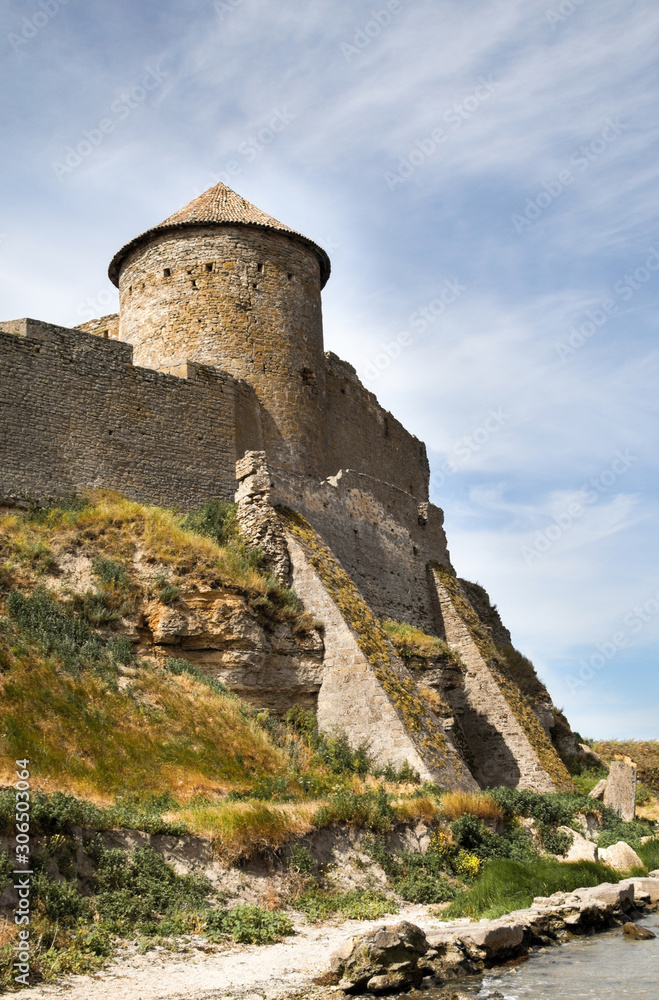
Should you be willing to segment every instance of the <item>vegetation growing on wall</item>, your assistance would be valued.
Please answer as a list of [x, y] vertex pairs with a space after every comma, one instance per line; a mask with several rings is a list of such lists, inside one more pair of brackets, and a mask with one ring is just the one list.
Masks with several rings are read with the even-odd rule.
[[559, 790], [573, 788], [569, 772], [557, 754], [528, 701], [512, 678], [510, 666], [497, 649], [488, 632], [464, 594], [457, 578], [447, 567], [440, 564], [433, 564], [432, 568], [447, 591], [457, 613], [468, 629], [473, 640], [510, 708], [538, 757], [539, 762]]
[[424, 757], [440, 772], [446, 764], [447, 758], [446, 739], [440, 727], [431, 714], [411, 677], [402, 675], [394, 667], [386, 632], [372, 613], [353, 582], [315, 531], [301, 514], [281, 507], [278, 511], [284, 525], [302, 546], [310, 561], [353, 632], [360, 648], [373, 668], [376, 676], [402, 717], [411, 736]]

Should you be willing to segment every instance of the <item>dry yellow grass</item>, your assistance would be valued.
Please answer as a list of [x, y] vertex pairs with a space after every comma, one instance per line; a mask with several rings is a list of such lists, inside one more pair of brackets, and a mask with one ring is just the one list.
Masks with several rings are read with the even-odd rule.
[[167, 815], [167, 820], [184, 822], [194, 834], [212, 840], [218, 856], [227, 863], [260, 851], [277, 849], [294, 836], [310, 832], [314, 828], [311, 818], [323, 802], [316, 800], [295, 803], [277, 804], [261, 802], [222, 802], [212, 806], [192, 806], [178, 810]]
[[392, 802], [392, 806], [397, 819], [404, 821], [422, 820], [426, 822], [430, 822], [437, 818], [440, 814], [439, 806], [435, 800], [428, 796], [402, 799], [396, 799]]
[[0, 772], [11, 775], [16, 758], [34, 758], [33, 779], [35, 786], [65, 791], [87, 798], [111, 798], [119, 794], [160, 793], [167, 789], [182, 801], [196, 794], [218, 795], [234, 788], [249, 789], [260, 777], [285, 773], [289, 759], [257, 724], [243, 716], [238, 700], [215, 692], [189, 676], [173, 676], [148, 664], [140, 668], [124, 691], [108, 687], [103, 678], [91, 673], [76, 678], [62, 672], [52, 658], [43, 655], [36, 646], [28, 646], [17, 654], [4, 649], [9, 670], [0, 676], [0, 729], [6, 734], [0, 746]]
[[440, 807], [441, 815], [452, 822], [467, 813], [474, 815], [483, 820], [495, 820], [503, 818], [503, 814], [497, 803], [485, 793], [472, 793], [456, 791], [445, 793], [441, 799]]

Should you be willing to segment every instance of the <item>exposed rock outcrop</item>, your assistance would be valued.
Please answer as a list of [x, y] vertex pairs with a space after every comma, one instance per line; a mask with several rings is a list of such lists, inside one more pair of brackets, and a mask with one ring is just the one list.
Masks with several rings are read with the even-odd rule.
[[406, 922], [394, 927], [382, 927], [347, 941], [331, 958], [331, 969], [341, 978], [339, 985], [347, 994], [366, 990], [372, 993], [392, 992], [418, 984], [425, 975], [433, 975], [442, 980], [450, 980], [482, 972], [486, 969], [526, 954], [531, 946], [544, 946], [563, 942], [572, 936], [624, 925], [627, 936], [645, 939], [644, 929], [630, 922], [629, 916], [638, 913], [638, 908], [659, 903], [659, 878], [631, 878], [616, 884], [607, 884], [535, 899], [531, 907], [511, 913], [496, 920], [453, 921], [442, 927], [425, 931]]

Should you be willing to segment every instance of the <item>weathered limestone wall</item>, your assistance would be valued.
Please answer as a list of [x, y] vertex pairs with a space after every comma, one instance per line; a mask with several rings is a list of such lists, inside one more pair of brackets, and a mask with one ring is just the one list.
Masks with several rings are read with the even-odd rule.
[[630, 821], [635, 818], [636, 808], [637, 780], [637, 766], [631, 762], [615, 760], [611, 763], [603, 797], [604, 805], [611, 807], [624, 821]]
[[323, 559], [326, 579], [322, 579], [316, 563], [291, 527], [292, 522], [284, 517], [285, 535], [292, 566], [293, 586], [309, 611], [323, 623], [325, 652], [323, 680], [318, 696], [317, 710], [319, 726], [326, 731], [338, 726], [345, 731], [354, 746], [369, 740], [371, 753], [382, 766], [391, 763], [399, 767], [406, 761], [426, 780], [438, 781], [448, 787], [476, 790], [477, 785], [440, 723], [420, 698], [413, 679], [378, 632], [378, 627], [357, 592], [348, 583], [330, 554], [312, 543], [315, 556]]
[[325, 446], [325, 367], [323, 350], [319, 260], [313, 250], [289, 236], [252, 227], [229, 226], [186, 229], [154, 235], [147, 244], [131, 252], [120, 270], [120, 338], [133, 345], [135, 363], [154, 369], [171, 371], [190, 359], [220, 368], [252, 384], [263, 407], [263, 431], [270, 460], [276, 465], [311, 473], [323, 469]]
[[235, 448], [234, 419], [236, 384], [224, 371], [188, 363], [183, 379], [132, 366], [132, 348], [127, 344], [31, 320], [0, 323], [0, 349], [3, 361], [0, 394], [2, 436], [0, 440], [0, 495], [18, 497], [47, 497], [67, 495], [88, 488], [106, 487], [119, 490], [133, 499], [190, 509], [212, 496], [232, 500], [235, 489]]
[[325, 651], [323, 682], [318, 695], [317, 714], [319, 728], [328, 731], [337, 726], [345, 731], [354, 747], [369, 740], [374, 757], [383, 764], [390, 762], [400, 767], [405, 760], [417, 770], [424, 780], [433, 780], [433, 775], [418, 753], [393, 707], [337, 607], [299, 545], [291, 535], [286, 535], [293, 569], [293, 587], [309, 611], [323, 623]]
[[425, 444], [405, 429], [401, 423], [380, 405], [376, 397], [361, 384], [353, 367], [330, 352], [326, 354], [327, 416], [327, 436], [328, 446], [325, 476], [335, 476], [340, 470], [350, 469], [394, 485], [415, 497], [418, 502], [427, 502], [430, 473]]
[[291, 506], [304, 515], [348, 572], [377, 617], [406, 621], [428, 631], [434, 631], [436, 619], [425, 566], [430, 559], [450, 566], [441, 510], [429, 504], [419, 505], [414, 497], [393, 485], [353, 471], [342, 471], [336, 476], [321, 482], [271, 469], [273, 503]]
[[[472, 754], [472, 773], [482, 787], [495, 787], [500, 785], [542, 792], [550, 792], [569, 782], [569, 777], [530, 708], [524, 708], [519, 691], [512, 691], [519, 699], [517, 710], [483, 655], [464, 616], [460, 613], [440, 575], [431, 568], [430, 576], [435, 588], [441, 624], [447, 643], [458, 652], [467, 669], [462, 686], [454, 690], [450, 697], [452, 707]], [[545, 770], [548, 765], [553, 774]]]
[[77, 325], [75, 329], [106, 339], [119, 339], [119, 314], [109, 314], [109, 315], [88, 321], [82, 324]]

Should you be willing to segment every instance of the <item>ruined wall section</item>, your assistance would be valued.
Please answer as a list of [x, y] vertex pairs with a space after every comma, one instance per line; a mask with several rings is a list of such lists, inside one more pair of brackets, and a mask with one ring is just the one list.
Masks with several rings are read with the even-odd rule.
[[363, 386], [352, 366], [329, 351], [325, 356], [327, 396], [327, 434], [328, 448], [325, 476], [334, 476], [342, 469], [354, 470], [393, 485], [415, 497], [420, 502], [427, 502], [430, 472], [425, 445], [413, 435], [389, 412], [380, 405], [375, 395]]
[[[234, 499], [236, 447], [234, 427], [237, 388], [234, 380], [223, 371], [188, 363], [184, 379], [132, 366], [132, 348], [126, 344], [31, 320], [0, 323], [0, 346], [3, 358], [0, 398], [2, 437], [0, 441], [0, 495], [11, 497], [48, 497], [68, 495], [89, 488], [114, 488], [137, 500], [189, 509], [212, 497]], [[248, 410], [249, 389], [238, 388], [243, 410]]]
[[436, 624], [436, 617], [428, 584], [426, 568], [429, 559], [450, 567], [442, 510], [427, 504], [419, 505], [413, 496], [390, 484], [353, 471], [344, 471], [322, 483], [271, 468], [273, 484], [272, 501], [275, 505], [289, 506], [303, 514], [350, 575], [376, 617], [405, 621], [432, 633]]
[[119, 339], [119, 314], [110, 314], [105, 316], [91, 320], [76, 326], [74, 329], [106, 339], [111, 339], [115, 340]]
[[450, 703], [472, 756], [472, 773], [482, 787], [508, 786], [542, 792], [572, 789], [572, 782], [568, 772], [527, 700], [508, 673], [506, 664], [501, 660], [487, 628], [483, 626], [460, 581], [444, 567], [436, 566], [428, 570], [437, 600], [438, 629], [444, 632], [447, 643], [458, 652], [466, 668], [463, 684], [450, 694]]
[[475, 790], [477, 786], [443, 725], [424, 700], [414, 680], [395, 654], [382, 629], [351, 580], [313, 529], [296, 511], [279, 510], [293, 569], [293, 583], [306, 608], [323, 623], [325, 654], [323, 681], [318, 696], [318, 722], [322, 729], [341, 727], [355, 746], [368, 740], [373, 755], [380, 765], [409, 763], [425, 780], [432, 780], [446, 787]]
[[135, 364], [173, 373], [188, 359], [215, 366], [252, 385], [263, 407], [262, 430], [272, 464], [312, 474], [321, 472], [324, 461], [325, 371], [323, 349], [319, 261], [312, 249], [294, 238], [254, 227], [228, 225], [187, 228], [155, 234], [148, 243], [133, 250], [121, 267], [120, 280], [120, 338], [133, 345]]

